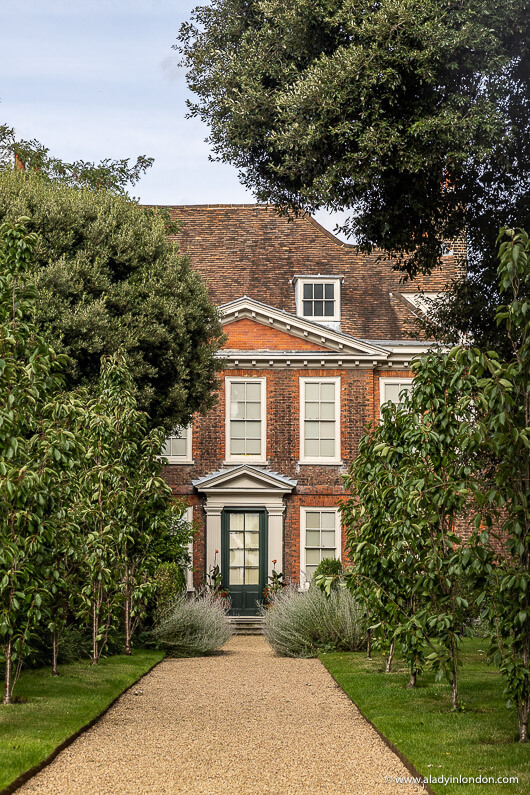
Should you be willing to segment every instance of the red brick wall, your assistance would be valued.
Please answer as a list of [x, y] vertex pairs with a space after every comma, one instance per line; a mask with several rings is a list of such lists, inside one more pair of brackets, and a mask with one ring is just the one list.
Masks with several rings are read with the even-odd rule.
[[288, 334], [277, 329], [267, 327], [262, 324], [247, 318], [244, 318], [224, 325], [223, 330], [228, 338], [223, 348], [231, 350], [254, 350], [258, 351], [279, 350], [289, 351], [300, 350], [322, 351], [326, 349], [310, 341]]
[[[289, 578], [297, 581], [299, 572], [300, 506], [336, 506], [345, 494], [342, 477], [353, 460], [366, 423], [374, 417], [374, 388], [378, 381], [372, 370], [356, 369], [349, 370], [313, 369], [270, 369], [261, 370], [235, 369], [225, 372], [232, 377], [266, 377], [267, 427], [267, 452], [268, 468], [298, 481], [295, 493], [288, 496], [285, 518], [285, 550], [284, 571]], [[300, 401], [299, 378], [341, 376], [341, 445], [342, 465], [299, 465], [300, 449]], [[194, 518], [200, 527], [193, 547], [197, 586], [205, 569], [204, 550], [204, 513], [202, 509], [202, 498], [195, 494], [190, 481], [222, 468], [225, 455], [225, 383], [222, 377], [216, 406], [205, 417], [195, 416], [192, 445], [194, 464], [184, 465], [170, 465], [165, 468], [164, 475], [176, 494], [186, 497], [189, 503], [194, 505]]]

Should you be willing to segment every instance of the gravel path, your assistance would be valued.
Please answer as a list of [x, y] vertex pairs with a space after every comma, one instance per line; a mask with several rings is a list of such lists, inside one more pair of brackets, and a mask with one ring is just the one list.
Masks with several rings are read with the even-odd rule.
[[165, 660], [137, 684], [94, 726], [57, 757], [55, 761], [18, 791], [47, 795], [157, 793], [217, 794], [223, 793], [367, 793], [424, 792], [419, 786], [395, 784], [394, 777], [411, 775], [366, 722], [318, 660], [298, 660], [276, 657], [262, 637], [234, 637], [219, 656]]

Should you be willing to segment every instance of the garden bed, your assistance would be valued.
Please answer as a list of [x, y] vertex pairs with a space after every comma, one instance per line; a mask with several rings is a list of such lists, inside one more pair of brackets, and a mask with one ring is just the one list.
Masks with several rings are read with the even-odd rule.
[[530, 744], [517, 743], [517, 723], [514, 709], [507, 709], [503, 694], [504, 682], [495, 668], [486, 664], [487, 640], [471, 639], [464, 642], [463, 666], [460, 670], [460, 693], [462, 712], [452, 712], [449, 685], [435, 681], [432, 673], [422, 675], [415, 690], [407, 690], [408, 673], [398, 659], [394, 664], [392, 674], [385, 674], [383, 659], [379, 657], [369, 661], [364, 653], [325, 653], [320, 659], [338, 683], [366, 717], [407, 759], [423, 776], [502, 777], [518, 776], [519, 784], [430, 784], [435, 793], [452, 793], [479, 792], [483, 795], [530, 792]]
[[60, 666], [60, 677], [52, 677], [49, 668], [24, 671], [15, 689], [16, 703], [9, 706], [0, 705], [0, 789], [7, 787], [27, 771], [37, 766], [49, 757], [55, 749], [96, 719], [125, 691], [164, 657], [163, 651], [138, 650], [130, 656], [120, 655], [102, 659], [97, 666], [92, 666], [89, 661]]

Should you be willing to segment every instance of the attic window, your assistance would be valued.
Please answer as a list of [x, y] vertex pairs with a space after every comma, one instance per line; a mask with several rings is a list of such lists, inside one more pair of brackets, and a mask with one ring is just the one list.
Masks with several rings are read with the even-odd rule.
[[295, 277], [297, 314], [301, 317], [323, 323], [340, 321], [340, 293], [341, 277], [306, 276], [308, 277]]

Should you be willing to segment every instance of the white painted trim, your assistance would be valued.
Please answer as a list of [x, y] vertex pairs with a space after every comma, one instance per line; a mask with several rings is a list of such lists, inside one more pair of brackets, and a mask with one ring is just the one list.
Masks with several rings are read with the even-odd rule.
[[[208, 494], [205, 507], [206, 517], [206, 571], [209, 572], [216, 562], [221, 567], [221, 515], [223, 510], [238, 509], [247, 509], [251, 511], [258, 508], [264, 508], [268, 515], [268, 536], [267, 563], [268, 575], [272, 574], [273, 567], [272, 560], [277, 559], [276, 570], [282, 571], [284, 542], [283, 537], [283, 515], [285, 511], [285, 505], [282, 498], [283, 494], [278, 492], [265, 494], [258, 490], [253, 493], [243, 493], [235, 491], [224, 494]], [[220, 554], [215, 555], [217, 549]]]
[[206, 535], [206, 574], [208, 575], [213, 567], [218, 564], [221, 569], [221, 516], [222, 506], [216, 505], [212, 505], [208, 499], [205, 506], [206, 520], [206, 525], [205, 529]]
[[[222, 325], [233, 322], [238, 319], [249, 318], [267, 325], [272, 322], [274, 327], [318, 344], [323, 344], [332, 349], [354, 354], [361, 358], [365, 357], [379, 361], [386, 361], [389, 356], [389, 351], [377, 343], [369, 343], [347, 334], [327, 328], [322, 324], [275, 308], [244, 296], [220, 306], [221, 320]], [[220, 351], [221, 359], [224, 352]]]
[[[186, 431], [186, 452], [184, 456], [160, 456], [166, 459], [169, 464], [188, 464], [193, 463], [192, 452], [192, 441], [193, 427], [191, 422], [190, 425], [183, 429]], [[166, 438], [171, 438], [171, 435]]]
[[[188, 553], [190, 557], [190, 568], [187, 569], [186, 574], [186, 580], [187, 588], [188, 592], [194, 591], [193, 576], [193, 545], [194, 541], [193, 539], [189, 542], [188, 549]], [[185, 515], [186, 521], [193, 523], [193, 506], [189, 506], [186, 510]]]
[[234, 486], [242, 476], [246, 475], [255, 480], [255, 485], [250, 490], [254, 492], [275, 492], [288, 493], [297, 485], [297, 481], [292, 479], [286, 480], [277, 474], [262, 470], [251, 464], [241, 464], [231, 469], [218, 472], [192, 482], [199, 492], [210, 493], [229, 491], [247, 492], [248, 488], [241, 489], [239, 485]]
[[307, 589], [309, 586], [309, 582], [306, 576], [305, 570], [306, 566], [306, 514], [313, 511], [335, 513], [335, 549], [336, 557], [342, 559], [341, 529], [340, 514], [338, 508], [334, 507], [320, 506], [300, 506], [300, 513], [300, 589]]
[[388, 401], [384, 399], [385, 388], [387, 384], [393, 384], [408, 385], [413, 382], [413, 377], [390, 377], [379, 377], [379, 397], [380, 413], [381, 411], [381, 406]]
[[[296, 311], [298, 316], [307, 320], [320, 323], [337, 322], [341, 321], [341, 283], [344, 279], [340, 277], [329, 277], [328, 276], [310, 276], [298, 277], [295, 284]], [[303, 313], [303, 289], [305, 284], [330, 284], [334, 284], [334, 312], [333, 316], [305, 316]]]
[[[266, 377], [245, 377], [225, 376], [225, 463], [243, 463], [266, 464], [266, 447], [267, 437], [266, 433], [267, 419], [266, 388]], [[261, 403], [261, 455], [232, 455], [230, 451], [230, 395], [232, 383], [256, 383], [260, 383], [261, 389], [260, 399]]]
[[[341, 464], [341, 430], [340, 426], [341, 406], [341, 379], [339, 375], [338, 377], [299, 377], [299, 402], [300, 408], [299, 427], [300, 449], [300, 464]], [[304, 424], [305, 420], [305, 385], [308, 383], [333, 383], [335, 386], [335, 455], [331, 457], [306, 457], [305, 452]]]

